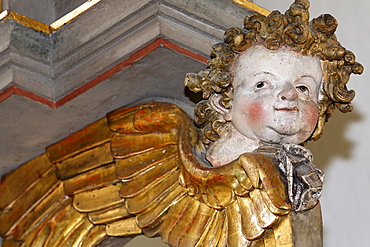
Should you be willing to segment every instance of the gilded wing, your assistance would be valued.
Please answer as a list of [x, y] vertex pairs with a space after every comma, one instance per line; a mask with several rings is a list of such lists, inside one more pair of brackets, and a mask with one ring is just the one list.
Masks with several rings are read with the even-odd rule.
[[194, 127], [191, 119], [177, 106], [164, 103], [155, 103], [141, 108], [123, 109], [107, 115], [110, 126], [115, 133], [111, 141], [112, 153], [116, 160], [117, 177], [123, 182], [120, 194], [125, 200], [127, 211], [131, 214], [136, 215], [137, 224], [147, 236], [153, 236], [159, 234], [165, 242], [172, 246], [266, 246], [282, 246], [290, 241], [289, 237], [283, 239], [277, 225], [286, 228], [288, 223], [282, 220], [291, 209], [284, 181], [272, 157], [265, 154], [244, 154], [236, 161], [226, 166], [215, 168], [207, 166], [195, 154], [195, 148], [198, 142], [198, 130]]
[[104, 118], [90, 125], [48, 148], [46, 153], [26, 163], [9, 175], [3, 178], [0, 188], [0, 233], [4, 239], [3, 246], [95, 246], [109, 236], [126, 236], [144, 233], [149, 237], [159, 234], [165, 242], [172, 246], [281, 246], [292, 240], [281, 236], [281, 231], [290, 225], [287, 216], [291, 206], [287, 201], [284, 183], [271, 157], [263, 154], [245, 154], [229, 165], [217, 168], [208, 167], [194, 154], [199, 132], [193, 127], [192, 120], [179, 108], [172, 104], [156, 102], [123, 108], [110, 113]]
[[46, 153], [24, 164], [16, 170], [3, 178], [0, 188], [0, 233], [3, 238], [3, 246], [96, 246], [109, 236], [106, 229], [112, 222], [126, 220], [126, 235], [142, 233], [135, 223], [135, 218], [127, 212], [123, 199], [118, 194], [123, 183], [117, 178], [115, 170], [115, 161], [111, 154], [110, 147], [110, 141], [113, 133], [107, 125], [107, 119], [104, 118], [75, 133], [63, 140], [47, 148]]

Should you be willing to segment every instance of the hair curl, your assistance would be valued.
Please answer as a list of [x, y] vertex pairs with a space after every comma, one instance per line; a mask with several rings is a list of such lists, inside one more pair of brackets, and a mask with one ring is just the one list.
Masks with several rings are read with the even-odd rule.
[[211, 48], [211, 60], [209, 60], [207, 69], [196, 74], [192, 73], [187, 74], [185, 84], [191, 91], [203, 93], [203, 100], [195, 108], [195, 123], [201, 127], [204, 135], [202, 140], [204, 144], [209, 144], [219, 138], [226, 122], [221, 114], [215, 111], [208, 100], [211, 95], [218, 94], [222, 95], [220, 103], [224, 107], [230, 110], [233, 91], [233, 83], [232, 66], [237, 56], [245, 51], [253, 45], [262, 44], [270, 50], [278, 50], [284, 46], [303, 55], [319, 58], [322, 62], [324, 83], [322, 89], [322, 97], [318, 103], [319, 111], [318, 123], [313, 133], [306, 141], [319, 139], [323, 132], [324, 123], [331, 117], [333, 111], [336, 107], [342, 112], [348, 112], [352, 110], [351, 102], [355, 95], [355, 91], [347, 89], [346, 85], [352, 73], [360, 75], [363, 71], [363, 66], [355, 60], [354, 54], [339, 44], [334, 33], [338, 24], [335, 18], [329, 14], [322, 15], [309, 22], [309, 0], [296, 0], [283, 15], [278, 11], [273, 11], [266, 17], [258, 13], [253, 14], [244, 19], [244, 28], [229, 28], [224, 35], [224, 42], [216, 44]]

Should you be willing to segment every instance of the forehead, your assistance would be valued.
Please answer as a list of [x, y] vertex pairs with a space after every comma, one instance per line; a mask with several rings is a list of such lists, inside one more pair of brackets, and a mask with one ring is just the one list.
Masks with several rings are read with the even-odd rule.
[[241, 79], [240, 77], [247, 79], [250, 77], [260, 73], [270, 74], [274, 76], [278, 79], [289, 80], [294, 80], [303, 76], [310, 76], [318, 83], [320, 83], [322, 78], [322, 70], [320, 60], [317, 58], [302, 55], [284, 48], [277, 50], [269, 50], [262, 45], [257, 45], [252, 47], [251, 47], [237, 57], [234, 66], [234, 73], [237, 79]]

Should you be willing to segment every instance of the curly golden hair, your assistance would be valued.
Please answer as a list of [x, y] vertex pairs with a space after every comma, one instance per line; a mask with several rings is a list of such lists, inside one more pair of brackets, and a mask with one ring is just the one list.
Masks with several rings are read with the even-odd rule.
[[192, 73], [187, 74], [185, 84], [191, 91], [203, 93], [203, 100], [195, 108], [195, 122], [203, 131], [203, 143], [207, 145], [218, 139], [226, 122], [221, 114], [215, 111], [208, 100], [211, 95], [218, 94], [222, 96], [220, 104], [227, 109], [232, 108], [233, 81], [232, 65], [238, 56], [252, 46], [260, 44], [271, 50], [277, 50], [283, 47], [287, 47], [291, 50], [307, 56], [317, 57], [321, 60], [324, 80], [321, 93], [322, 97], [318, 103], [319, 111], [319, 117], [317, 125], [313, 133], [307, 141], [319, 139], [323, 132], [324, 123], [330, 118], [334, 109], [338, 108], [341, 112], [348, 112], [352, 110], [351, 102], [355, 95], [355, 91], [347, 89], [346, 85], [352, 73], [360, 75], [363, 71], [363, 66], [355, 60], [354, 54], [339, 44], [334, 33], [338, 25], [336, 19], [327, 13], [309, 21], [309, 0], [296, 0], [283, 15], [278, 11], [273, 11], [266, 17], [260, 14], [256, 13], [244, 19], [244, 28], [229, 28], [224, 35], [224, 42], [213, 46], [211, 52], [211, 58], [208, 62], [208, 68], [196, 74]]

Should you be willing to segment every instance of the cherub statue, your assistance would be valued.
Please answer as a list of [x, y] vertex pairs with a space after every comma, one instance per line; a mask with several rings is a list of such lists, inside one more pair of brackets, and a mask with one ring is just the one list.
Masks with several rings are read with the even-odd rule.
[[[42, 162], [50, 164], [58, 179], [55, 183], [63, 183], [63, 204], [50, 204], [48, 215], [36, 218], [40, 223], [33, 223], [19, 235], [19, 225], [28, 225], [18, 219], [9, 225], [7, 233], [27, 245], [42, 244], [49, 246], [61, 246], [66, 243], [76, 243], [85, 246], [95, 245], [108, 236], [124, 236], [143, 233], [150, 237], [158, 235], [171, 246], [322, 246], [321, 212], [318, 203], [322, 190], [323, 172], [314, 166], [312, 154], [302, 146], [307, 141], [320, 139], [324, 125], [336, 107], [343, 112], [350, 111], [354, 92], [346, 88], [350, 73], [361, 74], [364, 67], [355, 61], [355, 56], [339, 44], [334, 34], [338, 22], [330, 15], [323, 15], [309, 22], [309, 1], [296, 0], [285, 14], [275, 11], [266, 17], [257, 13], [245, 18], [243, 29], [231, 28], [225, 32], [224, 42], [213, 46], [207, 69], [197, 74], [188, 74], [184, 83], [193, 91], [203, 93], [203, 100], [195, 108], [195, 124], [177, 105], [161, 102], [142, 103], [116, 110], [97, 122], [48, 148], [46, 154], [30, 162], [30, 166]], [[12, 215], [7, 212], [0, 217], [12, 219]], [[11, 183], [11, 174], [3, 184]], [[16, 198], [7, 205], [17, 205]]]

